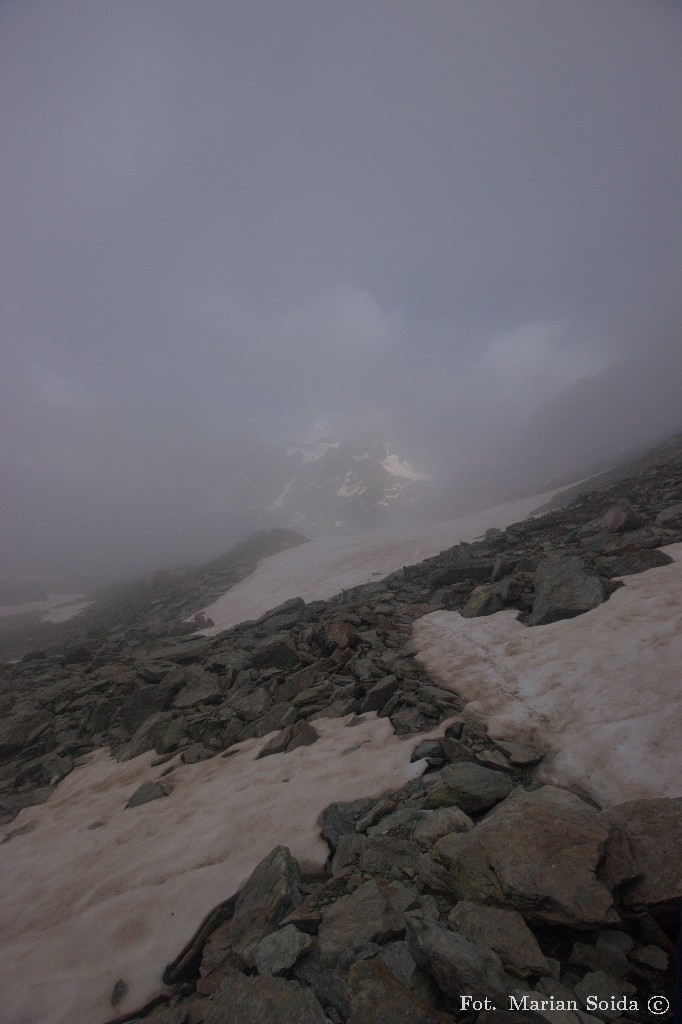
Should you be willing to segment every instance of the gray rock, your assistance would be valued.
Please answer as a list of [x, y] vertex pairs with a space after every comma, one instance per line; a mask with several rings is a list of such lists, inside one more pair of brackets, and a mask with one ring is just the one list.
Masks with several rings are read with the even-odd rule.
[[[595, 997], [600, 1001], [612, 1004], [612, 999], [617, 1002], [625, 996], [633, 996], [636, 991], [635, 987], [622, 980], [611, 977], [599, 971], [586, 974], [584, 978], [575, 985], [575, 992], [585, 1008], [588, 1009], [587, 1001], [590, 996]], [[606, 1009], [600, 1007], [592, 1011], [605, 1020], [612, 1020], [621, 1016], [622, 1010], [610, 1006]]]
[[269, 638], [253, 653], [251, 660], [251, 667], [257, 669], [264, 669], [274, 667], [290, 671], [299, 666], [298, 654], [295, 647], [288, 637], [284, 636], [276, 639]]
[[342, 897], [324, 909], [318, 933], [321, 951], [324, 957], [333, 959], [358, 941], [382, 942], [401, 937], [406, 929], [402, 913], [415, 902], [413, 894], [398, 882], [388, 883], [380, 879], [375, 879], [366, 882], [350, 894]]
[[503, 751], [512, 765], [523, 767], [533, 765], [539, 762], [544, 756], [543, 752], [526, 744], [514, 741], [502, 740], [494, 740], [495, 744]]
[[259, 974], [266, 976], [280, 976], [288, 974], [292, 969], [297, 961], [312, 945], [312, 939], [290, 924], [277, 931], [265, 936], [253, 949], [253, 960]]
[[361, 712], [379, 711], [384, 707], [387, 702], [394, 694], [398, 686], [398, 681], [396, 675], [388, 675], [378, 681], [370, 688], [361, 704]]
[[464, 618], [487, 616], [501, 610], [504, 606], [497, 584], [483, 584], [475, 587], [460, 613]]
[[453, 833], [470, 831], [474, 827], [474, 823], [463, 811], [456, 807], [447, 807], [429, 812], [425, 817], [414, 829], [413, 838], [420, 846], [429, 848], [446, 835]]
[[147, 781], [135, 790], [125, 805], [126, 809], [135, 807], [158, 799], [167, 797], [172, 793], [173, 787], [168, 784], [164, 784], [154, 781]]
[[619, 555], [602, 557], [596, 560], [596, 568], [605, 575], [613, 577], [636, 574], [669, 564], [674, 560], [670, 556], [655, 548], [626, 552]]
[[601, 518], [599, 527], [614, 533], [621, 533], [638, 528], [642, 525], [643, 521], [642, 517], [630, 506], [626, 504], [613, 505]]
[[119, 713], [119, 720], [128, 731], [133, 733], [152, 715], [165, 711], [171, 707], [179, 686], [165, 682], [140, 687], [121, 707]]
[[468, 814], [479, 813], [491, 807], [507, 796], [512, 791], [512, 783], [507, 775], [469, 762], [462, 762], [444, 767], [439, 774], [439, 782], [423, 801], [423, 809], [436, 809], [455, 805]]
[[375, 800], [366, 798], [348, 802], [334, 802], [326, 807], [321, 814], [321, 834], [328, 842], [332, 851], [334, 853], [341, 837], [355, 832], [355, 827], [358, 820], [374, 806]]
[[204, 678], [195, 680], [178, 692], [173, 701], [173, 706], [182, 710], [194, 707], [199, 704], [215, 704], [220, 702], [223, 696], [217, 679], [214, 674], [202, 673]]
[[604, 599], [604, 588], [599, 579], [585, 572], [583, 559], [579, 556], [565, 555], [554, 555], [544, 559], [539, 565], [534, 575], [535, 591], [535, 598], [532, 612], [528, 620], [530, 625], [539, 625], [579, 615], [600, 605]]
[[409, 835], [413, 834], [415, 827], [421, 822], [430, 817], [430, 813], [416, 808], [400, 808], [382, 818], [379, 823], [369, 828], [367, 832], [369, 837], [387, 835], [396, 831], [404, 832]]
[[606, 817], [572, 793], [549, 786], [531, 792], [517, 790], [470, 832], [448, 835], [436, 843], [429, 858], [422, 863], [421, 876], [427, 887], [455, 898], [508, 906], [546, 921], [574, 925], [617, 922], [610, 890], [595, 877], [610, 833], [610, 823]]
[[314, 744], [320, 736], [313, 726], [304, 721], [286, 727], [263, 746], [256, 759], [284, 752], [288, 752], [300, 747]]
[[440, 990], [448, 997], [457, 1000], [465, 994], [480, 998], [482, 993], [501, 1005], [506, 1001], [507, 985], [502, 964], [498, 956], [486, 947], [470, 941], [459, 934], [445, 930], [437, 924], [414, 913], [405, 913], [405, 921], [407, 926], [408, 946], [417, 963], [433, 977]]
[[249, 977], [237, 973], [226, 980], [213, 995], [213, 1004], [204, 1017], [205, 1024], [276, 1024], [325, 1024], [325, 1017], [322, 1007], [311, 991], [303, 988], [295, 982], [274, 978]]
[[31, 743], [38, 736], [53, 722], [54, 717], [50, 712], [43, 710], [29, 710], [15, 714], [0, 722], [0, 758], [15, 753]]
[[635, 800], [618, 805], [608, 811], [608, 819], [625, 833], [636, 871], [641, 877], [627, 885], [623, 892], [624, 902], [635, 907], [650, 906], [680, 899], [682, 895], [682, 859], [679, 854], [682, 847], [682, 798], [661, 798], [648, 800]]
[[452, 927], [470, 941], [489, 947], [499, 956], [505, 968], [515, 975], [521, 977], [548, 973], [549, 965], [534, 936], [519, 913], [462, 900], [455, 907], [447, 918]]
[[301, 900], [299, 889], [300, 883], [300, 870], [297, 862], [286, 847], [277, 846], [256, 867], [242, 890], [236, 904], [230, 930], [232, 947], [248, 969], [253, 965], [253, 950], [259, 941], [276, 928]]
[[350, 1004], [350, 1013], [347, 1024], [447, 1024], [455, 1019], [439, 1011], [418, 997], [392, 973], [388, 966], [378, 960], [364, 960], [353, 964], [349, 973], [348, 992]]

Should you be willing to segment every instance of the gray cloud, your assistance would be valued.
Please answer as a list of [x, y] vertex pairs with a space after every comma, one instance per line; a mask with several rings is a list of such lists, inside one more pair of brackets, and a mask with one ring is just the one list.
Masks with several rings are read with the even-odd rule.
[[[3, 289], [5, 369], [0, 386], [7, 566], [73, 564], [98, 570], [127, 570], [216, 553], [228, 539], [215, 493], [227, 493], [251, 445], [364, 428], [386, 428], [428, 451], [444, 475], [482, 461], [493, 472], [524, 445], [524, 467], [576, 461], [643, 441], [675, 421], [680, 367], [680, 132], [682, 11], [666, 3], [550, 4], [542, 0], [344, 4], [306, 0], [286, 4], [86, 3], [4, 5], [0, 61], [3, 149]], [[573, 431], [567, 456], [565, 414], [578, 388], [583, 429]]]

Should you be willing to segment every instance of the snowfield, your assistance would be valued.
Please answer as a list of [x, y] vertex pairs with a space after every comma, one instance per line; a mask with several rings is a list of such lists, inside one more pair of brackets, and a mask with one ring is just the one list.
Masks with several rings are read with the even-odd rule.
[[682, 543], [661, 549], [676, 560], [672, 564], [623, 578], [624, 585], [606, 603], [578, 617], [528, 629], [518, 621], [512, 609], [479, 619], [465, 619], [457, 612], [438, 611], [415, 623], [415, 638], [423, 664], [431, 674], [470, 701], [464, 711], [486, 721], [491, 737], [523, 739], [548, 751], [543, 768], [545, 780], [583, 791], [605, 806], [638, 798], [682, 796], [682, 690], [680, 683], [682, 660]]
[[[277, 844], [288, 845], [306, 870], [321, 869], [328, 853], [316, 823], [320, 811], [332, 801], [374, 796], [399, 787], [425, 770], [423, 761], [410, 764], [412, 749], [425, 735], [396, 739], [389, 720], [369, 715], [349, 729], [347, 719], [315, 721], [320, 737], [316, 744], [256, 761], [268, 737], [248, 740], [207, 761], [180, 767], [162, 779], [175, 787], [168, 797], [125, 810], [126, 801], [143, 781], [159, 779], [168, 765], [152, 768], [153, 752], [119, 765], [102, 749], [61, 782], [47, 804], [27, 808], [0, 832], [0, 868], [4, 890], [0, 905], [0, 984], [3, 1022], [14, 1024], [102, 1024], [112, 1017], [111, 994], [117, 980], [124, 978], [129, 990], [115, 1013], [128, 1014], [159, 993], [164, 968], [178, 954], [208, 911], [237, 892], [258, 862]], [[427, 670], [470, 702], [467, 711], [487, 721], [493, 738], [527, 740], [546, 749], [546, 779], [580, 788], [607, 805], [633, 798], [682, 795], [682, 692], [678, 683], [682, 655], [682, 543], [667, 549], [676, 562], [632, 577], [604, 605], [576, 618], [530, 629], [518, 622], [514, 610], [479, 619], [465, 619], [455, 612], [434, 612], [415, 623], [415, 640]], [[540, 495], [415, 533], [378, 537], [316, 539], [263, 560], [256, 571], [204, 611], [216, 621], [211, 634], [260, 615], [289, 598], [323, 599], [363, 582], [372, 581], [461, 541], [521, 519], [549, 496]]]

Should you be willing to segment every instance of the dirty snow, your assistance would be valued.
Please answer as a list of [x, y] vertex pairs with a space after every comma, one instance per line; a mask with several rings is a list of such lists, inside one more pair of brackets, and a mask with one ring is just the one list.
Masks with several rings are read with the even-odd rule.
[[492, 738], [526, 740], [548, 750], [544, 779], [580, 789], [605, 806], [636, 798], [682, 797], [682, 543], [663, 548], [676, 562], [622, 579], [625, 585], [596, 609], [574, 618], [530, 629], [517, 621], [515, 611], [507, 610], [485, 618], [465, 619], [457, 612], [433, 612], [415, 623], [414, 635], [421, 659], [429, 672], [470, 701], [465, 712], [485, 719]]
[[289, 598], [301, 597], [306, 601], [329, 599], [343, 590], [365, 583], [379, 580], [405, 565], [418, 562], [462, 541], [470, 541], [490, 527], [503, 527], [528, 515], [556, 492], [548, 492], [474, 513], [456, 520], [388, 534], [372, 534], [315, 538], [301, 545], [264, 559], [254, 573], [239, 583], [215, 602], [201, 610], [216, 623], [211, 629], [201, 631], [206, 635], [213, 635], [248, 619], [257, 618]]
[[328, 803], [376, 795], [400, 787], [423, 772], [426, 762], [409, 763], [412, 750], [422, 736], [398, 740], [388, 720], [371, 713], [347, 729], [348, 718], [314, 722], [321, 738], [313, 745], [259, 760], [254, 759], [269, 737], [238, 743], [229, 756], [181, 767], [164, 779], [176, 787], [169, 797], [126, 810], [125, 803], [143, 781], [159, 778], [165, 767], [150, 768], [153, 752], [119, 764], [101, 750], [63, 781], [46, 804], [25, 809], [1, 834], [35, 823], [35, 828], [0, 845], [0, 870], [4, 893], [0, 906], [0, 998], [3, 1024], [102, 1024], [113, 1016], [110, 998], [116, 981], [123, 978], [129, 991], [115, 1013], [130, 1013], [159, 993], [164, 968], [178, 954], [209, 911], [240, 888], [258, 862], [278, 843], [288, 846], [306, 871], [320, 871], [329, 852], [315, 821]]
[[43, 615], [41, 621], [45, 622], [60, 623], [71, 619], [90, 606], [95, 602], [89, 601], [85, 601], [72, 604], [68, 604], [63, 606], [57, 607]]

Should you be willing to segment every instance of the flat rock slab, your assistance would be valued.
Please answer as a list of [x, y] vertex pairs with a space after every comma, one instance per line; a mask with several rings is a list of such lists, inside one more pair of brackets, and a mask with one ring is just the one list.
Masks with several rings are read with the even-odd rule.
[[350, 946], [360, 941], [383, 942], [402, 936], [405, 930], [403, 912], [416, 903], [413, 894], [399, 883], [388, 883], [382, 880], [370, 880], [348, 895], [342, 897], [323, 911], [319, 932], [320, 949], [324, 957], [335, 958]]

